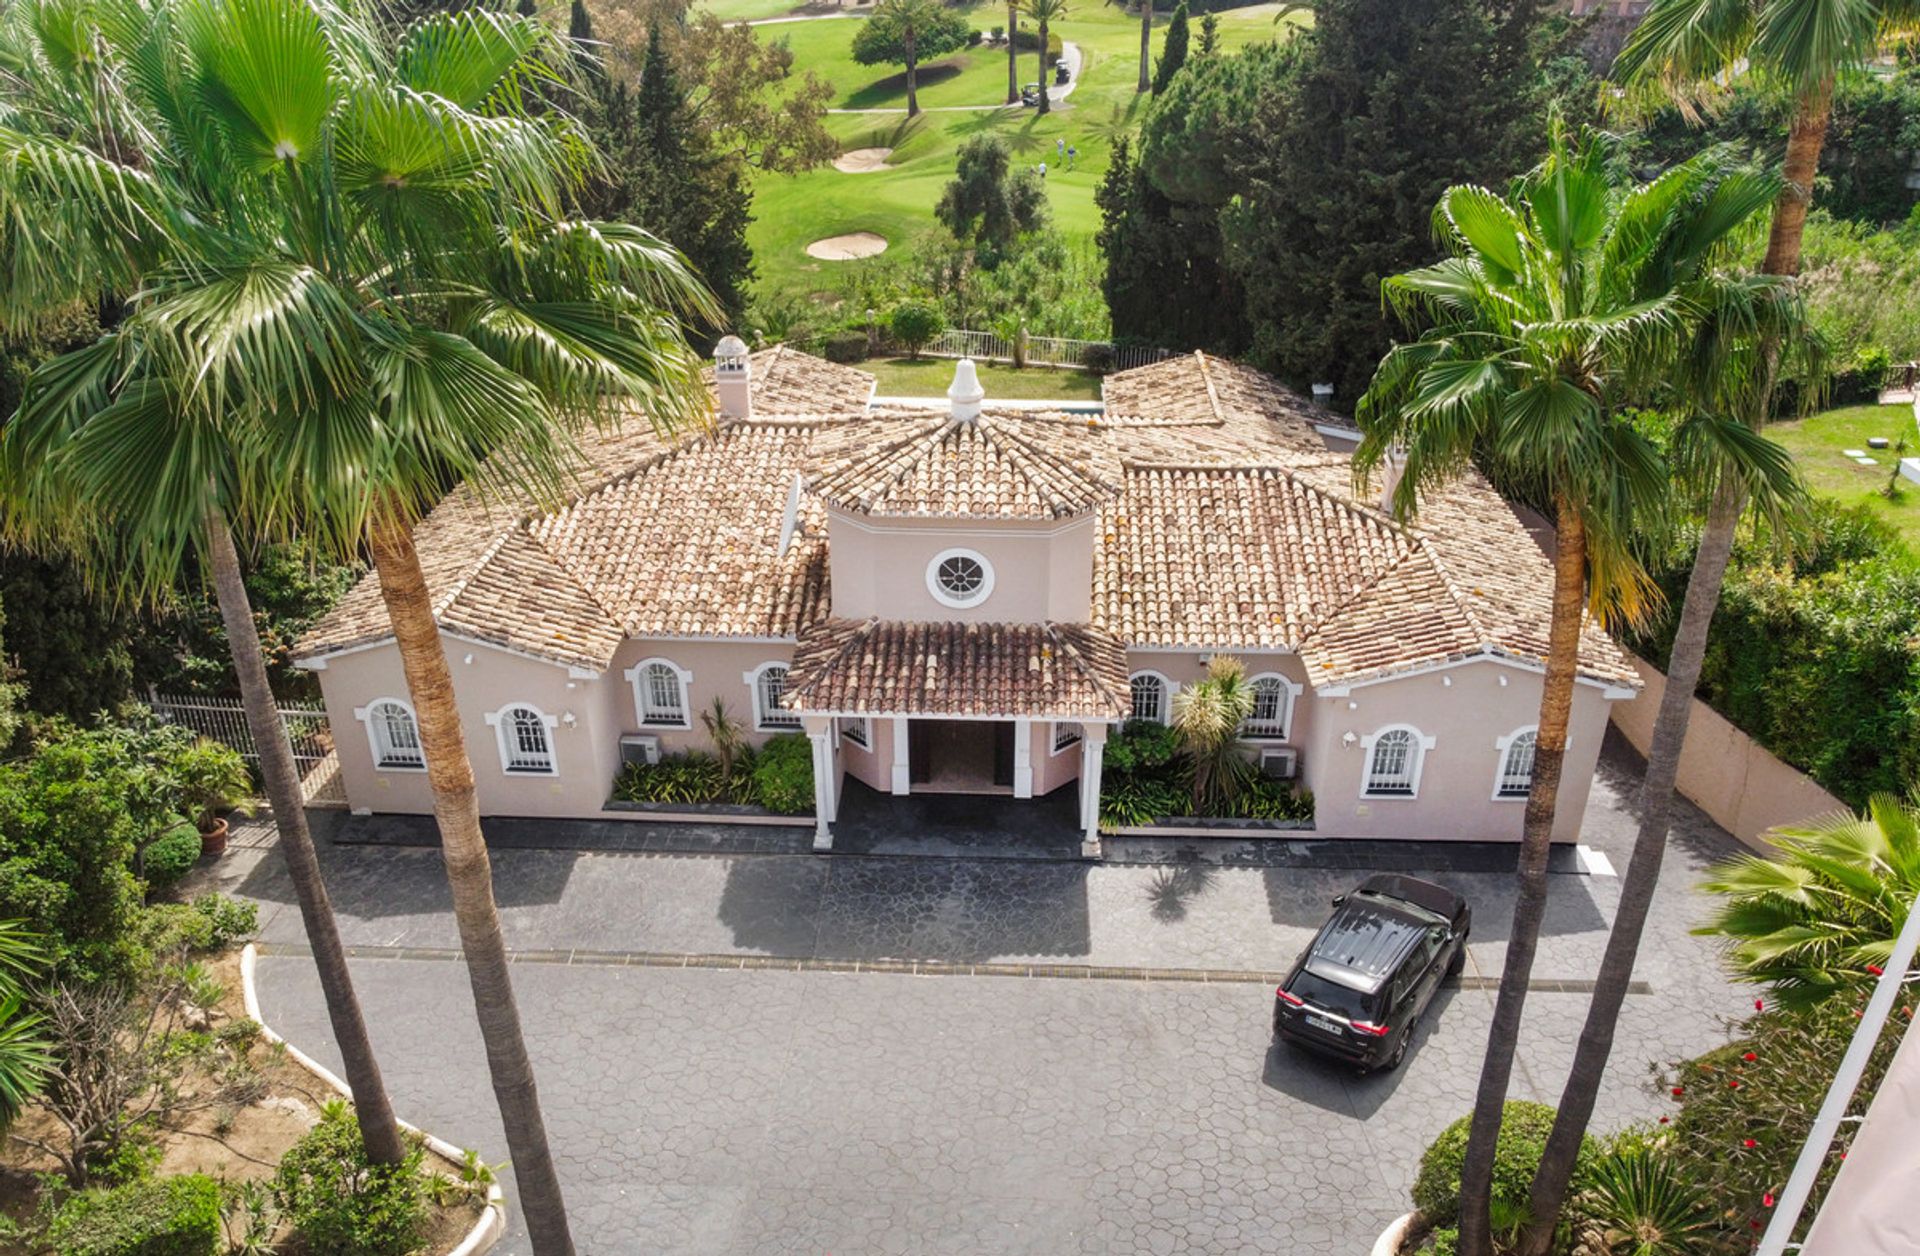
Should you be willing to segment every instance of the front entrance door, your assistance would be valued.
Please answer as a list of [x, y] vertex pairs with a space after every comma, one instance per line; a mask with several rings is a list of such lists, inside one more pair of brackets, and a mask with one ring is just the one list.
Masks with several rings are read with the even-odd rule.
[[1011, 792], [1013, 777], [1013, 727], [1011, 722], [915, 719], [909, 722], [909, 780], [915, 791], [982, 794]]

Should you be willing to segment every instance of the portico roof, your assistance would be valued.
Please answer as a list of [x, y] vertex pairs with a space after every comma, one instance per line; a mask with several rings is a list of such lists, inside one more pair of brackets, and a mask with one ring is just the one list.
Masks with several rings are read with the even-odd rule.
[[782, 696], [782, 705], [798, 712], [836, 715], [1054, 719], [1111, 722], [1125, 718], [1128, 675], [1124, 647], [1108, 634], [1084, 624], [923, 622], [829, 619], [801, 631]]

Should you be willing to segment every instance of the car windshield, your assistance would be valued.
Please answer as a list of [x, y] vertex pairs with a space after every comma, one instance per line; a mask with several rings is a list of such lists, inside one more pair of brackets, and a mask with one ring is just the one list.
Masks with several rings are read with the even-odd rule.
[[1366, 1020], [1371, 1014], [1371, 998], [1366, 993], [1325, 979], [1303, 969], [1288, 986], [1289, 992], [1311, 1004], [1337, 1013], [1349, 1019]]

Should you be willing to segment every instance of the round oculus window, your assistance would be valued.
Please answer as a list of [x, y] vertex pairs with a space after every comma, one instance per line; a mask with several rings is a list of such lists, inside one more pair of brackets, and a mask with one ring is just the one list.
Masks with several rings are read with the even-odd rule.
[[936, 556], [929, 568], [928, 586], [936, 599], [946, 605], [957, 607], [972, 605], [981, 601], [992, 591], [993, 571], [982, 556], [967, 550], [949, 550]]

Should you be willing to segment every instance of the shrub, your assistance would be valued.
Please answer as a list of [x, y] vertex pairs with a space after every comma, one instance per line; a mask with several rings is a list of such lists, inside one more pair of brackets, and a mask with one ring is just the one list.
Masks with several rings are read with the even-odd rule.
[[422, 1173], [423, 1150], [414, 1142], [399, 1165], [375, 1165], [368, 1161], [356, 1121], [345, 1103], [337, 1101], [326, 1104], [319, 1124], [284, 1154], [273, 1182], [276, 1202], [311, 1256], [405, 1256], [422, 1242], [427, 1218], [427, 1182]]
[[1167, 766], [1173, 761], [1179, 745], [1178, 734], [1170, 727], [1151, 720], [1131, 720], [1106, 745], [1103, 756], [1103, 769], [1123, 774]]
[[145, 847], [142, 857], [142, 866], [148, 887], [153, 891], [165, 890], [180, 880], [197, 862], [201, 853], [200, 835], [192, 825], [182, 820]]
[[830, 361], [843, 364], [859, 363], [869, 357], [869, 341], [865, 332], [843, 331], [828, 335], [823, 344], [823, 355]]
[[[1493, 1175], [1492, 1214], [1496, 1230], [1507, 1231], [1525, 1219], [1531, 1183], [1554, 1120], [1555, 1110], [1547, 1105], [1512, 1100], [1505, 1105], [1496, 1150]], [[1471, 1117], [1462, 1117], [1441, 1133], [1424, 1153], [1412, 1192], [1413, 1202], [1427, 1221], [1437, 1226], [1451, 1226], [1458, 1218], [1460, 1181]], [[1584, 1138], [1575, 1177], [1583, 1181], [1598, 1149], [1590, 1138]]]
[[1261, 775], [1256, 775], [1250, 778], [1228, 808], [1229, 813], [1236, 818], [1275, 821], [1308, 821], [1314, 818], [1314, 801], [1310, 791], [1299, 789], [1289, 782]]
[[221, 1249], [220, 1186], [211, 1177], [195, 1174], [144, 1180], [124, 1186], [79, 1192], [62, 1205], [49, 1229], [49, 1240], [57, 1256], [212, 1256]]
[[178, 782], [181, 802], [188, 810], [193, 823], [200, 832], [213, 828], [221, 813], [245, 803], [253, 786], [244, 758], [232, 748], [204, 737], [161, 758], [160, 766]]
[[938, 307], [922, 301], [908, 300], [895, 306], [889, 317], [889, 332], [895, 342], [908, 349], [910, 356], [916, 358], [922, 348], [935, 339], [945, 330], [945, 319]]
[[665, 755], [655, 764], [634, 763], [624, 766], [616, 779], [613, 796], [620, 801], [700, 804], [722, 801], [728, 793], [727, 782], [717, 759], [702, 752], [690, 751]]
[[1590, 1234], [1589, 1248], [1604, 1252], [1629, 1251], [1635, 1256], [1696, 1256], [1712, 1250], [1710, 1236], [1715, 1226], [1704, 1192], [1682, 1174], [1673, 1159], [1655, 1146], [1639, 1140], [1597, 1159], [1587, 1183], [1572, 1205], [1574, 1225]]
[[977, 28], [970, 30], [967, 40], [967, 46], [974, 47], [981, 45], [985, 38], [985, 32]]
[[257, 932], [258, 910], [255, 904], [211, 892], [189, 903], [160, 903], [147, 908], [140, 922], [137, 941], [147, 955], [168, 958], [181, 952], [192, 953], [220, 950], [245, 940]]
[[758, 804], [778, 814], [800, 815], [811, 813], [814, 805], [814, 785], [811, 744], [805, 736], [789, 733], [770, 738], [755, 757], [752, 769], [753, 793]]
[[[1015, 46], [1022, 51], [1032, 51], [1038, 47], [1038, 31], [1030, 27], [1023, 27], [1016, 31], [1014, 39]], [[1060, 56], [1063, 46], [1063, 39], [1058, 31], [1050, 30], [1048, 40], [1048, 61], [1049, 67]]]
[[1113, 371], [1116, 360], [1113, 346], [1105, 343], [1096, 343], [1088, 346], [1082, 353], [1082, 366], [1090, 372], [1103, 375]]

